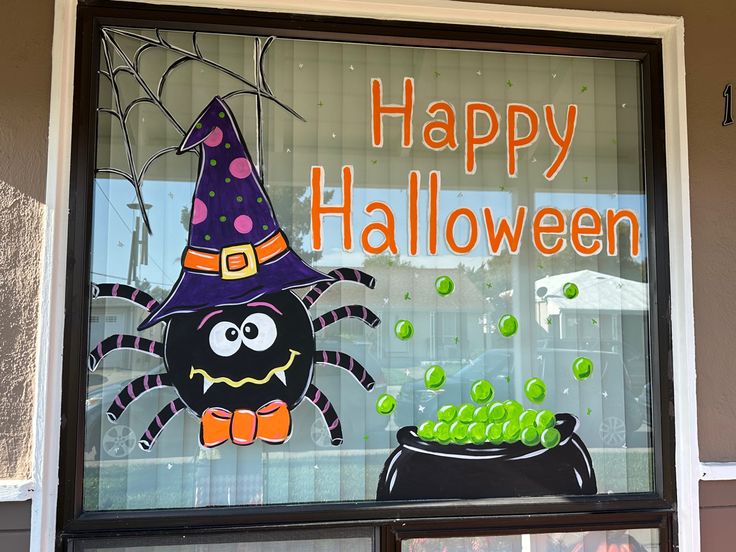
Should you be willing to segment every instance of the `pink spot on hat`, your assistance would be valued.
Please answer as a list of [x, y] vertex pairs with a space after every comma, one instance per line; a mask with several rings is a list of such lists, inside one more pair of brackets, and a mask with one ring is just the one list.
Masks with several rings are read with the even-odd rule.
[[253, 222], [251, 218], [247, 215], [240, 215], [234, 219], [234, 226], [237, 231], [242, 234], [247, 234], [252, 230], [253, 226]]
[[249, 161], [244, 157], [240, 157], [232, 160], [229, 166], [230, 173], [235, 177], [241, 179], [248, 177], [251, 173], [251, 165]]
[[192, 215], [191, 224], [194, 225], [198, 224], [204, 221], [207, 217], [207, 207], [205, 203], [201, 200], [199, 198], [195, 198], [194, 201]]
[[219, 146], [223, 139], [223, 132], [219, 127], [215, 127], [205, 139], [204, 142], [205, 145], [211, 147], [215, 147]]

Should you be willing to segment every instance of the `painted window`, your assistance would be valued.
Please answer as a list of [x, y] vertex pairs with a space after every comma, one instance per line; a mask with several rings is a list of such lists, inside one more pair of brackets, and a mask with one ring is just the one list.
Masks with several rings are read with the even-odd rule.
[[[88, 136], [88, 269], [78, 280], [89, 286], [76, 373], [81, 379], [83, 453], [75, 466], [76, 513], [101, 516], [223, 507], [272, 515], [287, 522], [289, 505], [339, 510], [345, 503], [371, 520], [386, 508], [425, 504], [447, 517], [446, 501], [490, 500], [492, 516], [535, 501], [535, 511], [588, 511], [587, 505], [659, 500], [667, 492], [660, 408], [661, 323], [652, 297], [666, 297], [667, 289], [652, 284], [666, 222], [656, 212], [653, 157], [646, 155], [652, 123], [651, 84], [640, 55], [564, 54], [549, 48], [526, 54], [504, 48], [422, 43], [403, 45], [304, 33], [236, 33], [147, 23], [132, 27], [101, 23], [89, 49], [95, 62]], [[402, 550], [594, 550], [619, 544], [621, 550], [659, 550], [659, 530], [555, 534], [553, 522], [546, 534], [508, 536], [397, 537]], [[303, 541], [299, 549], [374, 547], [373, 532], [365, 539], [347, 533], [343, 541]], [[180, 549], [184, 543], [165, 540], [152, 548], [153, 541], [121, 543], [126, 549]], [[237, 539], [207, 545], [213, 550], [252, 549]], [[665, 527], [655, 515], [647, 527]]]

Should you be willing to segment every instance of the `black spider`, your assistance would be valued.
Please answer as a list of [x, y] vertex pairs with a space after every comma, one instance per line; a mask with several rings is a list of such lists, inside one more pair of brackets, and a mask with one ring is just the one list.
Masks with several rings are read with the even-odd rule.
[[[178, 395], [155, 416], [138, 444], [144, 450], [150, 450], [165, 425], [179, 412], [187, 408], [200, 419], [208, 410], [247, 411], [256, 412], [274, 401], [283, 402], [290, 412], [306, 398], [316, 406], [329, 430], [332, 445], [340, 445], [343, 440], [340, 420], [330, 401], [312, 382], [315, 364], [329, 364], [349, 371], [368, 392], [376, 382], [359, 362], [343, 352], [316, 349], [315, 333], [344, 318], [356, 318], [375, 328], [381, 321], [369, 308], [357, 305], [340, 307], [312, 320], [308, 310], [333, 283], [351, 281], [373, 289], [375, 278], [359, 270], [343, 268], [331, 271], [332, 281], [318, 283], [301, 299], [290, 290], [261, 296], [245, 304], [216, 307], [171, 316], [166, 322], [163, 343], [137, 336], [120, 334], [109, 336], [94, 347], [88, 356], [88, 369], [93, 372], [106, 354], [119, 349], [131, 349], [162, 358], [166, 369], [164, 374], [139, 376], [120, 391], [107, 411], [108, 418], [113, 424], [133, 401], [149, 390], [169, 386], [174, 387]], [[123, 284], [92, 284], [92, 299], [104, 297], [125, 299], [151, 311], [157, 307], [158, 302], [145, 292]], [[235, 444], [250, 444], [234, 439]], [[280, 438], [271, 442], [285, 442]]]

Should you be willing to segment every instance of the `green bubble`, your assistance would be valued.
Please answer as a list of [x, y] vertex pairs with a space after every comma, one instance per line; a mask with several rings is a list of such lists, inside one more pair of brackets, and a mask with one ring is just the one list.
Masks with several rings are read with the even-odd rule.
[[501, 317], [498, 322], [498, 328], [500, 333], [505, 337], [510, 337], [516, 333], [518, 329], [518, 321], [514, 316], [510, 314], [506, 314]]
[[218, 114], [219, 118], [225, 118], [225, 113], [223, 112], [219, 112]]
[[409, 339], [413, 336], [414, 330], [413, 324], [408, 320], [402, 319], [397, 321], [394, 328], [394, 332], [397, 338], [403, 341], [405, 341]]
[[539, 404], [545, 400], [546, 394], [546, 384], [539, 378], [534, 377], [527, 380], [524, 386], [524, 391], [527, 397], [531, 402]]
[[229, 183], [231, 182], [231, 178], [229, 177], [227, 177], [224, 179], [225, 183]]
[[256, 200], [257, 203], [262, 203], [263, 199], [262, 197], [258, 197]]
[[507, 420], [503, 425], [503, 437], [504, 441], [510, 444], [517, 442], [520, 439], [521, 429], [518, 422], [514, 420]]
[[229, 143], [225, 143], [224, 146], [226, 149], [230, 149], [231, 148], [231, 144]]
[[486, 423], [475, 422], [468, 425], [468, 435], [470, 440], [473, 444], [480, 445], [485, 443], [486, 439]]
[[485, 379], [481, 379], [474, 382], [471, 387], [471, 399], [477, 403], [482, 404], [490, 402], [493, 398], [494, 394], [494, 389], [491, 383]]
[[210, 165], [212, 166], [216, 166], [217, 164], [217, 160], [213, 159], [210, 160]]
[[236, 201], [239, 203], [243, 202], [243, 196], [239, 195], [237, 196], [236, 197]]
[[434, 437], [434, 431], [435, 423], [431, 421], [423, 421], [419, 426], [417, 430], [417, 435], [422, 439], [426, 441], [431, 441]]
[[215, 195], [215, 191], [209, 191], [209, 195], [210, 197], [214, 197]]
[[221, 222], [225, 222], [227, 221], [227, 217], [223, 215], [219, 217], [219, 221]]
[[473, 416], [476, 408], [474, 405], [465, 403], [461, 405], [458, 409], [457, 413], [457, 417], [460, 421], [465, 423], [469, 423], [473, 420]]
[[211, 235], [207, 234], [205, 234], [204, 237], [205, 241], [210, 241], [211, 239]]
[[556, 417], [551, 411], [547, 410], [542, 410], [538, 412], [535, 422], [536, 426], [539, 431], [543, 431], [545, 429], [554, 427], [556, 423]]
[[457, 444], [463, 444], [467, 442], [468, 438], [468, 434], [469, 424], [458, 420], [452, 423], [450, 427], [450, 430], [453, 442]]
[[444, 369], [438, 365], [431, 365], [425, 372], [424, 376], [425, 388], [432, 390], [437, 390], [442, 388], [446, 380], [446, 375]]
[[448, 444], [452, 439], [450, 431], [450, 424], [446, 422], [442, 421], [435, 424], [434, 429], [434, 437], [436, 441], [442, 444]]
[[573, 374], [575, 379], [581, 381], [588, 379], [592, 374], [594, 366], [592, 361], [585, 357], [578, 357], [573, 361], [572, 368]]
[[488, 441], [495, 445], [498, 445], [502, 443], [504, 439], [503, 432], [503, 423], [491, 423], [486, 428], [486, 436]]
[[538, 430], [534, 427], [527, 427], [522, 430], [521, 436], [521, 442], [527, 446], [537, 446], [540, 442], [540, 436]]
[[395, 410], [396, 406], [396, 399], [392, 396], [388, 394], [384, 393], [377, 398], [376, 403], [376, 409], [379, 414], [385, 415], [389, 415]]
[[505, 407], [507, 419], [518, 419], [518, 416], [522, 413], [524, 409], [522, 405], [518, 402], [514, 400], [508, 400], [503, 402], [503, 406]]
[[567, 299], [573, 299], [578, 296], [579, 290], [576, 284], [571, 282], [569, 282], [564, 284], [563, 289], [563, 293]]
[[438, 420], [449, 423], [456, 419], [457, 413], [457, 408], [453, 405], [445, 405], [438, 409], [437, 414]]
[[549, 428], [544, 430], [541, 434], [540, 440], [543, 447], [548, 448], [552, 448], [558, 445], [561, 439], [560, 432], [555, 428]]
[[475, 409], [473, 416], [473, 421], [481, 423], [488, 423], [489, 419], [489, 412], [488, 407], [484, 406], [480, 406]]
[[198, 122], [198, 124], [197, 122], [195, 126], [196, 128], [197, 129], [201, 129], [203, 127], [202, 123]]
[[488, 415], [489, 421], [497, 423], [505, 421], [507, 416], [507, 410], [503, 403], [494, 403], [488, 407]]
[[529, 409], [524, 411], [519, 417], [519, 425], [523, 428], [536, 426], [535, 425], [537, 415], [537, 411], [533, 410], [534, 409]]
[[448, 276], [441, 276], [436, 279], [435, 283], [435, 287], [438, 294], [442, 296], [450, 295], [454, 291], [455, 287], [454, 281]]

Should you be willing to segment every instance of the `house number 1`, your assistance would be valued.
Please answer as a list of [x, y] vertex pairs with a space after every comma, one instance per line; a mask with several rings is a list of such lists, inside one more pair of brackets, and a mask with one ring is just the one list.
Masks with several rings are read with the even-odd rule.
[[727, 84], [723, 91], [724, 103], [724, 116], [722, 126], [726, 126], [730, 125], [734, 123], [732, 105], [732, 84]]

